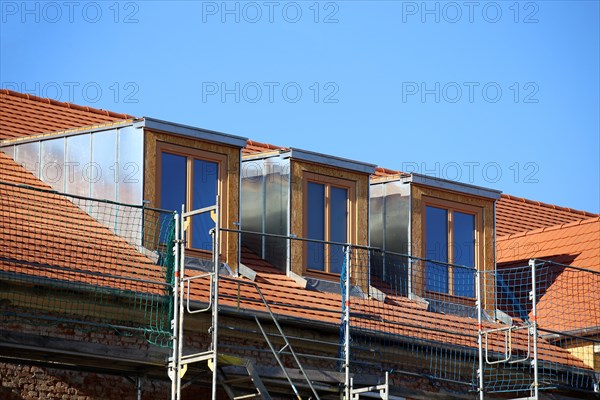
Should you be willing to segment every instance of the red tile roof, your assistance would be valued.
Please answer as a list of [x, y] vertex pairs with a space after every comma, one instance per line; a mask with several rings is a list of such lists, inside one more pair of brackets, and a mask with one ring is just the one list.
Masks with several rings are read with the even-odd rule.
[[592, 217], [598, 217], [600, 214], [596, 214], [572, 209], [530, 200], [509, 195], [503, 194], [496, 204], [496, 226], [497, 236], [502, 236], [531, 230], [539, 228], [548, 227], [571, 222], [583, 220]]
[[[551, 330], [569, 331], [592, 327], [600, 327], [600, 216], [578, 221], [505, 236], [497, 239], [497, 260], [499, 264], [526, 263], [530, 258], [547, 259], [598, 272], [596, 273], [554, 267], [552, 274], [553, 281], [538, 302], [538, 320], [541, 326]], [[546, 282], [540, 282], [539, 287]]]
[[[60, 279], [111, 287], [140, 289], [142, 284], [128, 281], [127, 285], [111, 281], [105, 275], [118, 273], [127, 278], [145, 277], [158, 278], [159, 271], [152, 262], [62, 196], [47, 192], [38, 192], [33, 195], [30, 189], [0, 184], [0, 238], [3, 244], [0, 248], [0, 254], [6, 261], [0, 261], [0, 270], [29, 275], [33, 269], [23, 267], [28, 263], [53, 266], [59, 269], [37, 269], [37, 274], [47, 278]], [[386, 332], [413, 339], [430, 340], [451, 345], [461, 345], [475, 349], [477, 345], [477, 321], [468, 318], [435, 313], [425, 310], [422, 303], [397, 298], [390, 302], [357, 299], [353, 300], [353, 312], [372, 316], [368, 319], [354, 316], [353, 326], [377, 332]], [[0, 139], [11, 138], [88, 125], [129, 119], [134, 117], [17, 93], [6, 90], [0, 90]], [[312, 291], [302, 288], [293, 280], [258, 258], [246, 252], [243, 256], [243, 262], [258, 271], [257, 282], [276, 314], [308, 321], [317, 321], [335, 326], [339, 325], [342, 299], [339, 295]], [[0, 181], [49, 189], [8, 157], [0, 152]], [[542, 359], [585, 368], [584, 364], [564, 350], [542, 341], [539, 346]], [[223, 304], [235, 307], [238, 300], [237, 282], [223, 279], [220, 294]], [[255, 302], [260, 297], [250, 287], [242, 285], [243, 296], [241, 303], [245, 308], [264, 311], [263, 307]], [[243, 153], [248, 154], [287, 149], [282, 147], [249, 141]], [[208, 285], [195, 285], [192, 295], [199, 301], [206, 300], [208, 293]], [[515, 349], [525, 350], [527, 345], [526, 335], [516, 332], [514, 337]], [[490, 346], [500, 352], [503, 348], [503, 337], [491, 338]], [[375, 176], [387, 176], [399, 172], [380, 168]], [[146, 291], [160, 290], [145, 286]], [[485, 324], [491, 328], [498, 325]], [[249, 282], [241, 277], [240, 282]]]
[[260, 154], [259, 153], [282, 150], [284, 151], [289, 149], [284, 147], [263, 143], [251, 140], [247, 140], [247, 144], [245, 148], [241, 150], [244, 155]]
[[[139, 282], [139, 278], [158, 282], [165, 281], [160, 269], [150, 260], [137, 251], [123, 239], [117, 236], [83, 211], [64, 196], [50, 192], [51, 188], [40, 181], [6, 155], [0, 152], [0, 244], [0, 270], [9, 273], [23, 274], [31, 277], [46, 278], [128, 290], [141, 290], [154, 293], [163, 293], [164, 286]], [[36, 191], [31, 186], [41, 189]]]
[[[421, 303], [405, 298], [395, 298], [391, 301], [382, 302], [377, 300], [352, 298], [352, 325], [355, 333], [360, 329], [376, 334], [397, 335], [398, 340], [429, 341], [443, 345], [471, 348], [476, 352], [478, 329], [477, 320], [470, 318], [431, 312], [426, 310]], [[274, 313], [283, 317], [290, 317], [309, 324], [327, 324], [333, 328], [339, 327], [342, 299], [339, 294], [325, 293], [305, 289], [277, 269], [248, 250], [242, 252], [242, 262], [258, 273], [255, 282], [259, 287]], [[230, 278], [220, 281], [219, 301], [222, 307], [241, 308], [258, 312], [266, 312], [266, 308], [260, 302], [259, 294], [252, 286], [244, 284], [251, 282], [244, 278]], [[542, 360], [583, 368], [587, 368], [581, 361], [562, 348], [554, 346], [544, 341], [540, 341], [539, 347]], [[197, 284], [191, 287], [191, 296], [193, 300], [206, 303], [209, 295], [208, 281], [199, 279]], [[515, 352], [527, 352], [527, 334], [522, 330], [513, 332], [513, 350]], [[491, 351], [504, 352], [504, 338], [503, 334], [489, 336]], [[483, 323], [487, 329], [499, 328], [499, 324]], [[193, 276], [199, 272], [187, 270], [185, 275]], [[238, 289], [238, 282], [242, 282]]]
[[411, 175], [409, 174], [401, 171], [393, 170], [381, 167], [377, 167], [375, 170], [375, 173], [371, 175], [372, 180], [373, 179], [380, 178], [386, 178], [407, 177]]
[[120, 121], [135, 118], [134, 116], [97, 109], [16, 92], [5, 89], [0, 89], [0, 140], [25, 136], [97, 124]]

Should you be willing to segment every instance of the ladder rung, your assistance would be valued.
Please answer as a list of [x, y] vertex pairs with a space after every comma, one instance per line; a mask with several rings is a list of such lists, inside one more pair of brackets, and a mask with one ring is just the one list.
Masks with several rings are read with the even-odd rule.
[[214, 356], [214, 352], [212, 351], [208, 351], [206, 352], [188, 355], [182, 357], [180, 363], [186, 365], [184, 364], [188, 364], [196, 362], [205, 361], [213, 358]]
[[286, 348], [290, 345], [286, 343], [277, 353], [279, 354], [286, 349]]
[[261, 397], [261, 394], [259, 393], [254, 393], [250, 394], [242, 395], [234, 397], [234, 400], [239, 400], [256, 398]]
[[369, 392], [383, 390], [387, 388], [387, 384], [381, 384], [381, 385], [366, 387], [365, 388], [351, 389], [351, 393], [354, 394], [366, 393]]
[[227, 384], [232, 384], [247, 381], [252, 381], [252, 378], [249, 376], [245, 376], [241, 377], [235, 378], [225, 380], [224, 383]]
[[519, 398], [515, 398], [509, 400], [535, 400], [535, 397], [523, 397]]

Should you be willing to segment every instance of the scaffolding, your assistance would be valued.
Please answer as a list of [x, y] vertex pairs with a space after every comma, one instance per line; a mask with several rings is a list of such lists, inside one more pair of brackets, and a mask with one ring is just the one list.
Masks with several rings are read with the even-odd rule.
[[[172, 323], [173, 331], [173, 352], [169, 362], [169, 375], [172, 381], [171, 399], [181, 400], [182, 378], [189, 364], [206, 361], [212, 373], [211, 386], [211, 399], [217, 400], [217, 383], [220, 382], [228, 396], [232, 399], [258, 398], [267, 399], [271, 398], [251, 360], [242, 358], [229, 354], [224, 354], [218, 350], [219, 338], [219, 281], [235, 284], [239, 294], [242, 286], [248, 287], [257, 294], [264, 308], [277, 330], [279, 337], [283, 339], [284, 345], [276, 350], [257, 314], [251, 314], [266, 343], [296, 398], [301, 399], [298, 389], [279, 356], [283, 350], [289, 352], [316, 400], [320, 397], [305, 372], [299, 359], [277, 320], [259, 286], [255, 283], [219, 276], [219, 247], [220, 241], [219, 212], [219, 199], [217, 195], [215, 205], [192, 211], [186, 212], [183, 205], [181, 214], [175, 216], [175, 237], [173, 251], [176, 268], [173, 297], [174, 310]], [[210, 272], [190, 275], [186, 273], [185, 262], [186, 234], [185, 225], [192, 217], [209, 212], [216, 226], [211, 230], [212, 242], [212, 263]], [[183, 350], [184, 336], [184, 321], [186, 313], [190, 315], [211, 312], [211, 325], [209, 329], [211, 343], [208, 350], [199, 353], [185, 354]], [[220, 368], [220, 364], [225, 364], [242, 367], [246, 370], [256, 391], [238, 396]], [[204, 284], [208, 281], [209, 290], [206, 307], [191, 309], [191, 288], [195, 283]]]
[[[186, 225], [197, 215], [208, 213], [220, 222], [218, 206], [178, 213], [57, 193], [49, 190], [0, 182], [0, 226], [5, 234], [0, 260], [0, 314], [7, 330], [33, 320], [102, 333], [113, 330], [123, 337], [134, 336], [153, 346], [168, 349], [160, 368], [168, 367], [172, 400], [179, 400], [185, 388], [195, 383], [209, 387], [214, 400], [219, 385], [231, 399], [290, 397], [319, 399], [377, 397], [409, 396], [417, 390], [492, 399], [499, 393], [539, 400], [548, 390], [568, 390], [585, 396], [598, 396], [598, 350], [600, 346], [600, 273], [546, 260], [532, 260], [487, 271], [390, 252], [371, 247], [223, 228], [217, 222], [212, 230], [212, 250], [200, 264], [186, 253]], [[337, 259], [329, 259], [323, 269], [339, 268], [339, 282], [319, 278], [318, 273], [299, 276], [290, 269], [308, 255], [309, 242], [329, 247]], [[286, 255], [281, 264], [269, 262], [244, 245], [244, 235], [269, 236], [278, 247], [272, 251]], [[242, 243], [237, 272], [226, 272], [219, 245], [224, 234], [234, 235]], [[43, 328], [29, 327], [37, 333]]]
[[0, 230], [3, 234], [0, 255], [0, 314], [6, 326], [27, 325], [34, 331], [43, 332], [53, 326], [68, 326], [83, 332], [106, 331], [139, 338], [159, 347], [170, 348], [171, 334], [170, 323], [171, 315], [173, 259], [167, 248], [174, 234], [171, 213], [163, 210], [59, 193], [48, 189], [0, 181]]
[[[543, 391], [568, 388], [583, 394], [599, 393], [598, 383], [600, 368], [597, 358], [597, 350], [600, 345], [600, 272], [558, 263], [550, 260], [530, 259], [526, 265], [515, 265], [499, 268], [489, 273], [478, 273], [478, 289], [483, 292], [483, 281], [493, 275], [493, 280], [497, 282], [494, 307], [498, 318], [504, 322], [500, 328], [487, 327], [480, 322], [479, 337], [479, 362], [478, 373], [480, 399], [484, 398], [485, 393], [509, 392], [537, 400]], [[566, 352], [552, 357], [542, 356], [554, 347]], [[482, 305], [478, 304], [479, 319], [485, 311]], [[490, 345], [494, 341], [502, 345]]]
[[[442, 384], [448, 393], [457, 395], [471, 393], [474, 397], [489, 398], [507, 392], [537, 400], [542, 390], [565, 390], [590, 395], [598, 388], [598, 366], [582, 361], [579, 346], [585, 343], [597, 344], [597, 337], [581, 336], [576, 338], [566, 322], [558, 317], [556, 330], [541, 322], [540, 312], [560, 317], [575, 303], [591, 326], [599, 326], [600, 316], [595, 309], [582, 310], [582, 303], [591, 302], [584, 297], [597, 286], [597, 272], [557, 264], [549, 261], [532, 260], [523, 268], [487, 271], [399, 254], [385, 253], [371, 247], [274, 235], [270, 236], [287, 241], [288, 254], [310, 242], [343, 247], [343, 261], [337, 291], [325, 282], [308, 278], [308, 283], [295, 278], [316, 301], [299, 306], [313, 316], [305, 320], [332, 325], [339, 320], [337, 347], [333, 341], [327, 342], [331, 348], [338, 347], [336, 352], [322, 353], [323, 358], [331, 359], [330, 370], [340, 370], [338, 386], [345, 399], [355, 398], [369, 388], [384, 398], [390, 394], [391, 387], [428, 387], [435, 392]], [[291, 324], [302, 319], [292, 309], [298, 303], [270, 296], [266, 301], [271, 303], [275, 316]], [[469, 296], [444, 296], [431, 290], [444, 284], [425, 277], [432, 268], [436, 271], [447, 270], [455, 293], [473, 293]], [[236, 295], [225, 296], [225, 303], [235, 307], [239, 311], [253, 304], [251, 296], [238, 290]], [[569, 301], [548, 297], [548, 293], [559, 290], [558, 268], [570, 293], [559, 295]], [[378, 383], [357, 388], [353, 381], [356, 376], [379, 376]], [[313, 354], [300, 352], [298, 356], [308, 368], [319, 368]], [[324, 304], [320, 296], [329, 291], [339, 297], [337, 311], [330, 303]], [[295, 276], [282, 266], [270, 265], [270, 273]], [[261, 257], [248, 259], [248, 264], [264, 262]], [[254, 232], [224, 229], [229, 232], [258, 235]], [[383, 270], [375, 260], [388, 259]], [[259, 286], [266, 290], [272, 288], [266, 283]], [[565, 271], [573, 272], [570, 279]]]

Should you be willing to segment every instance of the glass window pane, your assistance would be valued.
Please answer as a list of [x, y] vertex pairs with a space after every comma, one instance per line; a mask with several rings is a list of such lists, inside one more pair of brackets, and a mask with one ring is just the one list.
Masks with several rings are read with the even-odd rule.
[[119, 146], [118, 162], [119, 168], [118, 201], [123, 203], [141, 205], [143, 198], [142, 188], [143, 186], [142, 168], [143, 160], [143, 130], [129, 127], [119, 129]]
[[383, 242], [384, 220], [384, 202], [385, 198], [383, 192], [383, 185], [379, 184], [370, 186], [369, 212], [370, 246], [383, 248], [384, 244]]
[[65, 191], [64, 183], [65, 183], [65, 138], [59, 138], [41, 142], [42, 163], [41, 170], [41, 179], [51, 185], [53, 189], [61, 192]]
[[27, 170], [37, 177], [39, 178], [39, 170], [40, 142], [30, 142], [32, 143], [27, 143], [16, 146], [16, 161], [20, 164]]
[[[330, 241], [345, 243], [348, 241], [348, 190], [343, 188], [330, 187], [330, 212], [329, 216], [330, 232]], [[343, 246], [331, 245], [329, 257], [329, 272], [336, 273], [340, 273], [344, 258]]]
[[0, 149], [0, 150], [8, 156], [14, 159], [15, 157], [15, 148], [12, 144], [11, 146], [4, 147]]
[[410, 207], [410, 196], [408, 191], [409, 186], [398, 182], [390, 182], [386, 184], [385, 209], [385, 219], [384, 223], [385, 231], [385, 242], [384, 244], [385, 250], [398, 253], [408, 254], [408, 233], [409, 229], [408, 224], [410, 217], [409, 211]]
[[[218, 163], [203, 160], [195, 159], [193, 166], [193, 200], [192, 209], [195, 210], [205, 207], [214, 205], [216, 201], [217, 190], [218, 186]], [[192, 218], [192, 247], [197, 249], [212, 250], [212, 240], [209, 233], [210, 229], [214, 228], [215, 224], [210, 215], [206, 213]]]
[[161, 208], [174, 211], [181, 212], [181, 206], [186, 203], [187, 173], [187, 159], [183, 156], [166, 153], [162, 153], [161, 180]]
[[[275, 160], [268, 158], [265, 162], [265, 232], [274, 234], [287, 235], [288, 231], [288, 182], [287, 178], [284, 174], [286, 170], [286, 164], [282, 164], [280, 159]], [[288, 241], [284, 239], [275, 237], [265, 237], [265, 249], [264, 258], [273, 265], [284, 271], [287, 264], [287, 247]], [[288, 158], [284, 163], [290, 163]]]
[[110, 130], [108, 131], [92, 133], [92, 161], [89, 168], [90, 174], [92, 198], [116, 201], [117, 172], [116, 168], [117, 158], [117, 130]]
[[[426, 208], [426, 258], [432, 260], [439, 261], [444, 263], [448, 263], [448, 211], [444, 209], [428, 206]], [[427, 262], [426, 267], [426, 289], [432, 291], [448, 293], [448, 277], [446, 265]]]
[[67, 151], [65, 169], [66, 192], [72, 194], [90, 197], [90, 180], [91, 172], [90, 168], [91, 154], [91, 134], [85, 134], [83, 135], [73, 136], [66, 138]]
[[[181, 214], [181, 208], [182, 204], [186, 204], [187, 176], [187, 158], [185, 157], [168, 153], [162, 153], [161, 158], [161, 180], [160, 207], [164, 209], [175, 211]], [[165, 236], [167, 232], [161, 231], [161, 242], [165, 242]], [[171, 216], [163, 215], [162, 218], [171, 218]], [[163, 225], [167, 221], [162, 221]]]
[[[453, 217], [453, 248], [454, 264], [461, 266], [475, 267], [475, 216], [459, 212], [454, 212]], [[471, 269], [467, 269], [458, 267], [454, 267], [454, 295], [473, 297], [475, 296], [474, 289], [475, 272]]]
[[454, 264], [475, 267], [475, 216], [459, 212], [454, 212], [453, 224], [454, 244], [453, 242]]
[[[245, 162], [243, 171], [241, 187], [242, 197], [243, 200], [241, 204], [242, 210], [241, 214], [242, 222], [242, 229], [247, 231], [260, 232], [264, 231], [263, 221], [264, 205], [264, 182], [263, 178], [264, 164], [264, 160], [252, 160], [254, 161]], [[244, 233], [242, 236], [242, 245], [248, 248], [258, 255], [264, 258], [263, 251], [263, 236], [255, 234]]]
[[[325, 186], [314, 182], [308, 182], [307, 206], [308, 232], [308, 239], [325, 240]], [[307, 242], [308, 253], [307, 265], [309, 269], [324, 270], [324, 244], [319, 243]]]
[[[380, 184], [370, 186], [369, 213], [369, 231], [370, 245], [379, 248], [383, 248], [383, 242], [384, 238], [383, 233], [385, 228], [383, 223], [384, 219], [384, 185]], [[370, 267], [371, 279], [373, 279], [375, 284], [380, 282], [384, 279], [383, 254], [377, 251], [373, 251], [370, 256], [371, 263]], [[380, 279], [374, 280], [375, 277]]]

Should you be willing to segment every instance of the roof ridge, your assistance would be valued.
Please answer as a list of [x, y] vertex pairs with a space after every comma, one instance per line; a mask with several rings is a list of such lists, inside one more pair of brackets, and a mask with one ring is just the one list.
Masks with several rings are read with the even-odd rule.
[[288, 148], [272, 144], [255, 141], [256, 140], [247, 139], [247, 146], [251, 146], [262, 147], [268, 150], [287, 150]]
[[386, 167], [376, 166], [375, 171], [372, 175], [372, 177], [376, 178], [393, 176], [397, 176], [406, 177], [412, 175], [409, 173], [407, 173], [403, 171], [385, 168]]
[[542, 202], [529, 199], [508, 194], [502, 194], [501, 197], [511, 200], [517, 201], [525, 203], [553, 209], [560, 210], [591, 217], [600, 216], [600, 214], [592, 213], [587, 211], [579, 210], [567, 207], [564, 207], [552, 204]]
[[94, 108], [87, 106], [83, 106], [76, 104], [67, 102], [63, 102], [49, 98], [45, 98], [33, 95], [0, 88], [0, 94], [8, 95], [42, 103], [44, 103], [66, 108], [98, 114], [121, 119], [133, 119], [138, 118], [132, 115]]
[[394, 170], [383, 167], [378, 166], [377, 168], [376, 166], [376, 171], [379, 172], [387, 173], [392, 174], [401, 174], [402, 172], [398, 170]]
[[591, 223], [600, 222], [600, 216], [596, 216], [588, 218], [570, 222], [529, 230], [515, 233], [498, 237], [495, 241], [502, 241], [509, 240], [521, 237], [530, 236], [536, 234], [557, 230], [568, 228], [581, 225], [585, 225]]

